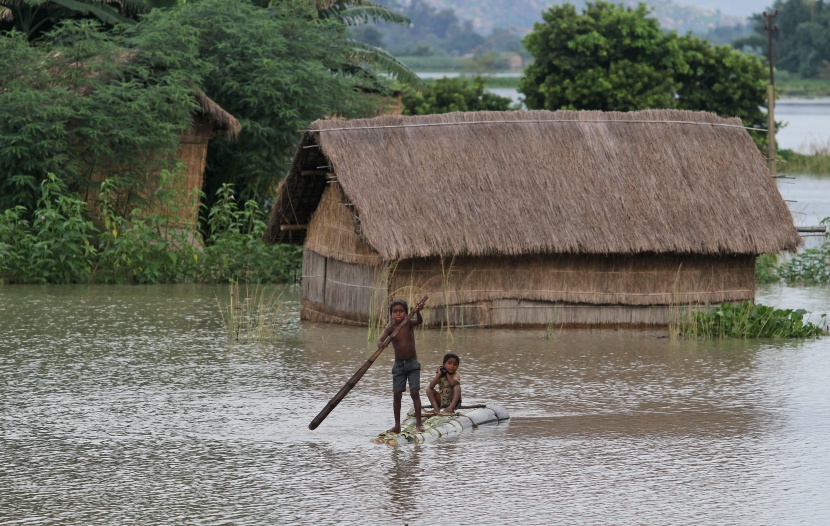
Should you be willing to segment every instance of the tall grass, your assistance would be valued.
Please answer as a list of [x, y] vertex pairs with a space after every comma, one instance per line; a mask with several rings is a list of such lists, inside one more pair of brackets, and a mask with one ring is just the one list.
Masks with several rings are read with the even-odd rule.
[[814, 143], [809, 146], [809, 154], [802, 154], [788, 150], [781, 150], [780, 155], [783, 162], [782, 170], [790, 174], [799, 173], [822, 175], [830, 175], [830, 139], [825, 143]]
[[280, 316], [284, 309], [284, 304], [281, 291], [279, 292], [273, 287], [268, 287], [258, 284], [252, 289], [246, 284], [242, 290], [237, 280], [231, 284], [229, 291], [229, 302], [224, 306], [217, 300], [228, 340], [239, 342], [254, 342], [261, 343], [274, 341], [282, 329]]

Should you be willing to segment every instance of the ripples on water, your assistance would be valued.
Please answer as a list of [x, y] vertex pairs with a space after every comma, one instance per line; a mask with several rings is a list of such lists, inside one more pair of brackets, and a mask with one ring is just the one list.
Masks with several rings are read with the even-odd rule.
[[[426, 376], [449, 348], [460, 355], [465, 401], [497, 401], [510, 410], [512, 422], [427, 444], [395, 449], [370, 443], [369, 438], [391, 425], [390, 353], [382, 356], [356, 387], [315, 432], [306, 425], [373, 351], [366, 329], [296, 323], [297, 291], [291, 292], [283, 341], [268, 345], [227, 343], [216, 302], [227, 294], [209, 287], [0, 287], [0, 485], [0, 524], [698, 524], [822, 524], [830, 514], [824, 494], [830, 481], [829, 366], [828, 341], [761, 341], [673, 342], [657, 331], [554, 331], [550, 341], [542, 330], [424, 331], [417, 341]], [[758, 294], [764, 303], [810, 302], [816, 312], [830, 305], [828, 290], [768, 288]]]

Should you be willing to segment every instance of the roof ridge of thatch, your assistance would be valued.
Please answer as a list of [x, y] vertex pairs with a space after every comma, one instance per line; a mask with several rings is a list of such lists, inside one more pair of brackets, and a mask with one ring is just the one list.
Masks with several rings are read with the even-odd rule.
[[213, 127], [222, 131], [224, 136], [229, 140], [235, 140], [241, 131], [241, 125], [237, 119], [200, 90], [194, 90], [194, 94], [201, 108], [202, 114], [206, 117]]
[[555, 110], [506, 111], [458, 112], [438, 114], [408, 116], [404, 115], [384, 115], [376, 117], [360, 119], [320, 119], [313, 122], [307, 131], [311, 132], [382, 128], [475, 124], [535, 123], [560, 122], [588, 123], [592, 122], [605, 124], [612, 123], [657, 124], [673, 123], [680, 124], [705, 124], [745, 128], [739, 117], [722, 117], [713, 113], [671, 109], [652, 109], [628, 112], [591, 110]]

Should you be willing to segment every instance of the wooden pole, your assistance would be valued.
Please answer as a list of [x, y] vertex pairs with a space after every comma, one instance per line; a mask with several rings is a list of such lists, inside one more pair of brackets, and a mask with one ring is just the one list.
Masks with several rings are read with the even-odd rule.
[[410, 322], [412, 316], [421, 310], [421, 306], [427, 301], [428, 297], [425, 295], [408, 315], [381, 344], [372, 356], [363, 364], [311, 422], [308, 427], [312, 430], [316, 429], [319, 425], [340, 402], [356, 384], [397, 334], [402, 327]]
[[770, 170], [772, 177], [776, 177], [776, 145], [774, 111], [775, 99], [774, 90], [774, 86], [771, 84], [767, 86], [768, 108], [768, 134], [769, 148]]
[[772, 22], [779, 12], [777, 9], [770, 13], [764, 12], [763, 15], [767, 20], [765, 28], [768, 32], [768, 52], [769, 72], [770, 82], [767, 88], [768, 108], [768, 140], [770, 167], [770, 171], [773, 178], [776, 174], [776, 149], [775, 132], [774, 109], [775, 102], [774, 85], [774, 64], [773, 41], [773, 33], [779, 28]]

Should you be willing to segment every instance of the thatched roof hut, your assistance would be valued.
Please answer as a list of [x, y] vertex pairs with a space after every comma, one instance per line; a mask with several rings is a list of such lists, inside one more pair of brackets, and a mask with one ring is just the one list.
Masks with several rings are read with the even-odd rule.
[[[199, 209], [199, 193], [202, 188], [209, 140], [219, 134], [229, 141], [236, 141], [241, 131], [241, 126], [238, 120], [200, 90], [195, 90], [193, 96], [200, 108], [194, 112], [191, 127], [180, 136], [178, 149], [173, 157], [182, 162], [185, 168], [179, 191], [183, 201], [176, 203], [176, 211], [167, 210], [154, 203], [149, 204], [146, 211], [165, 215], [176, 214], [178, 227], [188, 231], [197, 232]], [[97, 185], [86, 190], [85, 198], [93, 218], [98, 219], [99, 212], [97, 200], [99, 193]], [[159, 173], [149, 173], [145, 182], [146, 186], [137, 191], [140, 197], [151, 195], [158, 185], [157, 178]], [[124, 192], [119, 197], [117, 210], [125, 216], [132, 205], [134, 195]], [[108, 166], [106, 170], [100, 170], [93, 174], [93, 181], [100, 183], [113, 168]], [[193, 244], [200, 244], [201, 240], [193, 239]]]
[[[760, 254], [795, 249], [801, 242], [790, 214], [764, 164], [763, 157], [738, 119], [724, 119], [708, 113], [668, 110], [653, 110], [627, 113], [549, 111], [457, 113], [414, 117], [388, 116], [373, 119], [316, 121], [304, 134], [286, 181], [282, 183], [265, 238], [270, 242], [305, 243], [303, 317], [366, 323], [391, 296], [434, 292], [430, 322], [481, 325], [599, 324], [644, 325], [667, 323], [670, 306], [754, 299], [754, 258]], [[361, 287], [374, 289], [372, 298], [356, 293]], [[337, 280], [327, 269], [339, 267]]]

